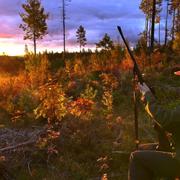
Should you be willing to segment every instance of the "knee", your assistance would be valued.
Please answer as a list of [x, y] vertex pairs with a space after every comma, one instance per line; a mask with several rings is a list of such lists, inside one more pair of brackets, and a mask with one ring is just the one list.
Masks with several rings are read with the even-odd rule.
[[129, 167], [128, 176], [128, 180], [134, 179], [138, 179], [140, 178], [136, 178], [137, 173], [138, 175], [139, 170], [138, 170], [140, 166], [139, 167], [138, 157], [138, 153], [139, 155], [138, 151], [135, 151], [131, 153], [129, 160]]
[[135, 162], [139, 161], [140, 152], [139, 151], [135, 151], [131, 153], [130, 158], [130, 162]]

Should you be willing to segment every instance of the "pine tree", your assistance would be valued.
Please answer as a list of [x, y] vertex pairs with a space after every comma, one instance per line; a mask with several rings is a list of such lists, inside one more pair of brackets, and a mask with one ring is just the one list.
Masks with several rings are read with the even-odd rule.
[[49, 16], [49, 14], [47, 13], [45, 13], [44, 9], [41, 5], [40, 1], [38, 0], [27, 0], [25, 4], [22, 4], [22, 8], [23, 8], [25, 12], [24, 13], [20, 13], [21, 19], [22, 17], [23, 24], [20, 24], [19, 28], [20, 27], [25, 32], [24, 39], [24, 40], [28, 39], [33, 40], [34, 48], [34, 53], [36, 56], [36, 44], [38, 39], [43, 39], [43, 38], [47, 33], [47, 25], [46, 21]]
[[107, 50], [105, 51], [113, 49], [114, 47], [113, 41], [111, 40], [110, 36], [106, 33], [102, 39], [102, 40], [99, 41], [99, 43], [96, 43], [96, 47], [99, 48], [103, 49], [101, 50]]
[[80, 25], [76, 32], [77, 41], [79, 44], [80, 48], [80, 52], [81, 52], [81, 48], [85, 46], [86, 44], [87, 39], [86, 38], [86, 32], [83, 26], [81, 25]]

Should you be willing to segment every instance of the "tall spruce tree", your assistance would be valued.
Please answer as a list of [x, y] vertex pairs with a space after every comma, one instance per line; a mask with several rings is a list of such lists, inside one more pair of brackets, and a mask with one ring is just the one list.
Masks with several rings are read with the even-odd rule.
[[22, 4], [22, 9], [23, 7], [24, 11], [23, 13], [20, 13], [21, 19], [22, 17], [23, 24], [20, 24], [19, 28], [20, 27], [25, 32], [24, 39], [25, 40], [29, 39], [32, 40], [33, 40], [34, 48], [34, 53], [36, 56], [36, 48], [37, 40], [39, 39], [43, 39], [43, 38], [47, 33], [47, 25], [46, 20], [48, 19], [49, 15], [48, 13], [45, 13], [45, 11], [43, 7], [41, 5], [40, 0], [27, 0], [25, 4]]
[[77, 42], [79, 43], [80, 51], [81, 53], [81, 48], [85, 46], [86, 44], [87, 39], [86, 38], [86, 32], [83, 26], [81, 25], [80, 25], [76, 32]]

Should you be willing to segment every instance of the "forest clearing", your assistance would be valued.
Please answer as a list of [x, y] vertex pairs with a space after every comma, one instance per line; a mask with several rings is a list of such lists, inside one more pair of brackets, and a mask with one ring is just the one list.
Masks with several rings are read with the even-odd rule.
[[[114, 39], [104, 30], [103, 35], [99, 41], [95, 43], [95, 50], [89, 46], [85, 27], [79, 24], [75, 34], [78, 47], [75, 51], [68, 51], [68, 40], [66, 12], [66, 3], [72, 3], [62, 0], [62, 50], [58, 52], [48, 50], [38, 51], [38, 42], [48, 34], [48, 26], [46, 22], [51, 16], [51, 12], [46, 12], [40, 0], [27, 0], [21, 4], [22, 8], [19, 14], [21, 21], [19, 28], [24, 34], [24, 39], [32, 43], [30, 47], [26, 44], [23, 56], [9, 55], [4, 52], [0, 57], [0, 180], [29, 180], [33, 179], [44, 180], [128, 180], [129, 156], [140, 144], [157, 142], [157, 136], [153, 126], [152, 117], [148, 115], [141, 100], [142, 93], [138, 88], [139, 77], [136, 69], [145, 83], [152, 88], [159, 105], [168, 110], [180, 106], [180, 92], [170, 90], [180, 88], [180, 77], [174, 74], [180, 70], [180, 2], [176, 0], [163, 1], [159, 0], [142, 0], [138, 6], [145, 16], [145, 29], [140, 33], [136, 42], [132, 42], [123, 27], [124, 43], [117, 29], [118, 23], [113, 28], [119, 41]], [[133, 63], [133, 58], [136, 62], [138, 67]], [[164, 14], [167, 18], [163, 22]]]

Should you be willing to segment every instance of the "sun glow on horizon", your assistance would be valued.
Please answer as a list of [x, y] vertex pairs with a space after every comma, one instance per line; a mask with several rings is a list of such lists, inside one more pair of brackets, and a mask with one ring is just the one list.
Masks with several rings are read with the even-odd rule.
[[[29, 52], [33, 52], [33, 48], [32, 43], [30, 45], [25, 41], [20, 42], [20, 43], [13, 41], [11, 42], [8, 38], [7, 42], [4, 38], [0, 38], [0, 55], [17, 56], [23, 56], [25, 53], [25, 44], [27, 44]], [[43, 47], [43, 43], [38, 44], [40, 45], [37, 44], [37, 50], [38, 54], [40, 51], [41, 53], [46, 51], [49, 52], [55, 52], [53, 53], [60, 52], [60, 54], [63, 50], [63, 47], [61, 46], [57, 47], [53, 46], [52, 47], [46, 46], [48, 47], [44, 46]], [[78, 46], [79, 45], [67, 45], [66, 50], [68, 52], [79, 52], [80, 50]], [[87, 49], [91, 49], [93, 52], [95, 49], [96, 48], [92, 46], [88, 46], [84, 48], [86, 52], [87, 51], [89, 50]]]
[[14, 42], [14, 40], [12, 39], [0, 38], [0, 55], [11, 55], [9, 56], [23, 55], [24, 53], [24, 45], [19, 43]]

